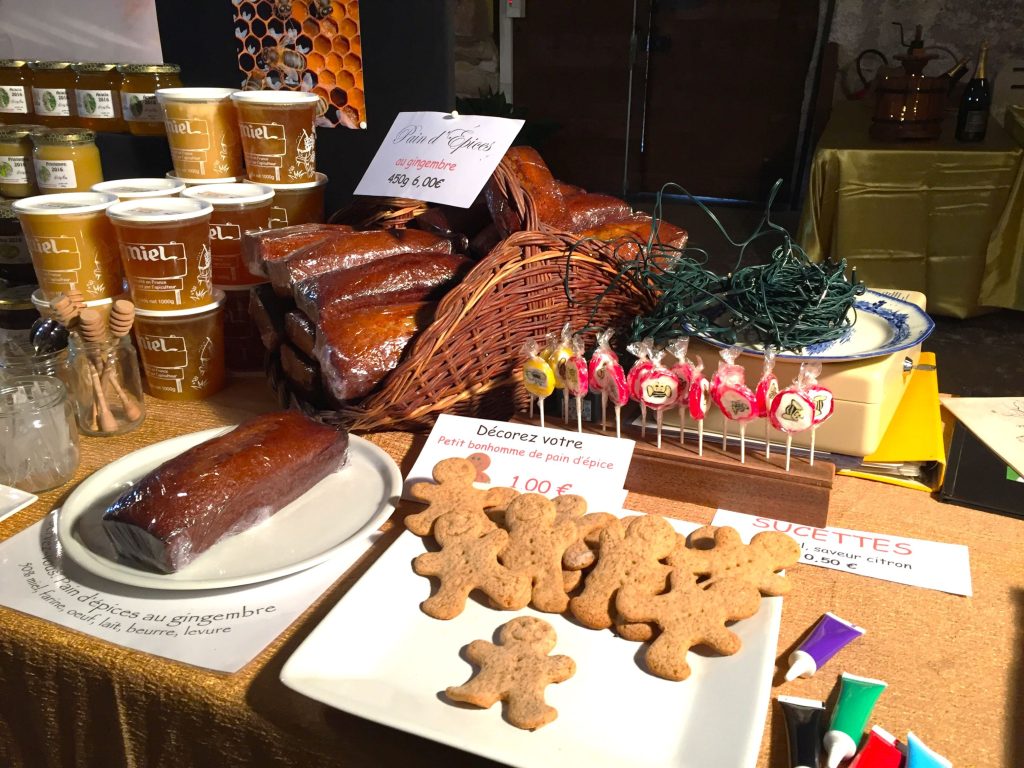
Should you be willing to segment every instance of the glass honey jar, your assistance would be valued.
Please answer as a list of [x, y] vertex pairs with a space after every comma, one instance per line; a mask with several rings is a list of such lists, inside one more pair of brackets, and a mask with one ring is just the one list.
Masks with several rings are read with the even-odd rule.
[[0, 195], [6, 198], [22, 198], [37, 194], [37, 190], [33, 162], [33, 147], [30, 135], [35, 132], [45, 130], [42, 126], [25, 124], [11, 124], [0, 127]]
[[36, 276], [20, 222], [9, 201], [0, 202], [0, 284], [23, 285], [36, 283]]
[[132, 135], [165, 135], [164, 110], [156, 98], [157, 89], [181, 86], [180, 67], [175, 64], [124, 64], [116, 67], [122, 77], [121, 90], [122, 114]]
[[128, 130], [121, 113], [121, 76], [117, 69], [117, 65], [112, 63], [89, 63], [75, 63], [71, 67], [75, 74], [75, 107], [77, 114], [77, 124], [82, 127], [96, 131], [124, 132]]
[[48, 129], [31, 134], [36, 181], [40, 194], [64, 192], [87, 192], [95, 184], [103, 181], [100, 155], [95, 143], [95, 133], [90, 130], [78, 128]]
[[70, 69], [71, 62], [41, 61], [32, 61], [28, 65], [32, 73], [33, 108], [37, 121], [48, 127], [67, 127], [74, 124], [74, 72]]
[[28, 66], [28, 60], [6, 59], [0, 61], [0, 123], [18, 123], [25, 122], [28, 117], [33, 114], [33, 100], [31, 87], [32, 81], [32, 73]]

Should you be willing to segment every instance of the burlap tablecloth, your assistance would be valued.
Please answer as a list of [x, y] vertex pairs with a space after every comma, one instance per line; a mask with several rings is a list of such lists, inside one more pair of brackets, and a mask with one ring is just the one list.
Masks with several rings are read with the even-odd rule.
[[928, 295], [930, 313], [964, 318], [977, 313], [981, 307], [1024, 308], [1024, 149], [992, 119], [984, 142], [976, 144], [959, 143], [952, 137], [953, 119], [946, 119], [942, 136], [934, 141], [881, 142], [870, 139], [871, 107], [859, 101], [837, 104], [815, 151], [797, 239], [812, 259], [845, 258], [870, 287], [916, 290]]
[[[116, 646], [5, 608], [0, 608], [0, 767], [175, 768], [385, 766], [490, 764], [482, 759], [332, 709], [286, 689], [279, 680], [280, 668], [303, 639], [401, 529], [392, 521], [382, 539], [291, 627], [237, 674], [218, 674]], [[922, 493], [840, 476], [836, 481], [830, 516], [830, 525], [969, 545], [975, 596], [969, 599], [804, 565], [790, 570], [796, 589], [784, 602], [778, 657], [781, 661], [826, 609], [865, 626], [869, 631], [811, 679], [776, 684], [772, 693], [826, 699], [833, 694], [837, 674], [843, 670], [888, 681], [872, 720], [901, 738], [911, 729], [957, 764], [976, 768], [1024, 765], [1024, 734], [1019, 716], [1024, 708], [1024, 521], [941, 504]], [[73, 482], [44, 496], [33, 506], [0, 524], [0, 541], [35, 522], [55, 506], [89, 473], [132, 450], [175, 435], [234, 422], [254, 411], [272, 409], [271, 399], [253, 384], [233, 387], [205, 404], [176, 404], [147, 399], [149, 416], [139, 431], [117, 438], [83, 438], [83, 462]], [[757, 766], [788, 767], [782, 718], [772, 703]], [[708, 523], [712, 510], [631, 493], [629, 507]], [[407, 472], [419, 446], [410, 435], [391, 433], [372, 436]], [[622, 705], [609, 690], [607, 706]]]

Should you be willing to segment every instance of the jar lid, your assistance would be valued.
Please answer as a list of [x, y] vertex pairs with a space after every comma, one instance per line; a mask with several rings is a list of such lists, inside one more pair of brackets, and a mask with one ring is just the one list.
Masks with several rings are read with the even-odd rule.
[[117, 66], [118, 71], [124, 74], [176, 74], [181, 72], [180, 66], [176, 64], [163, 63], [161, 64], [122, 64]]
[[185, 190], [185, 184], [174, 179], [166, 178], [148, 178], [144, 177], [113, 180], [98, 182], [91, 187], [92, 191], [112, 193], [123, 199], [147, 197], [160, 197], [173, 196]]
[[211, 87], [175, 87], [173, 88], [159, 88], [156, 92], [157, 99], [162, 103], [170, 102], [217, 102], [229, 99], [238, 90], [233, 88]]
[[212, 184], [233, 183], [244, 180], [240, 176], [232, 177], [221, 177], [206, 179], [197, 179], [185, 178], [174, 175], [174, 171], [167, 171], [164, 178], [170, 179], [174, 181], [183, 183], [188, 186]]
[[268, 201], [274, 198], [274, 190], [260, 184], [249, 182], [240, 183], [225, 183], [194, 186], [186, 189], [180, 194], [185, 197], [208, 201], [216, 207], [233, 207], [253, 204]]
[[0, 141], [20, 140], [33, 133], [45, 131], [45, 127], [40, 125], [26, 124], [11, 124], [9, 125], [0, 126]]
[[158, 319], [170, 319], [195, 315], [215, 311], [221, 308], [225, 301], [225, 292], [219, 288], [214, 288], [212, 294], [213, 302], [197, 307], [186, 308], [175, 310], [148, 310], [136, 306], [135, 314], [142, 317]]
[[66, 69], [72, 65], [72, 62], [64, 61], [30, 61], [28, 64], [29, 68], [35, 70], [59, 70]]
[[213, 207], [208, 201], [179, 197], [157, 197], [123, 201], [113, 204], [107, 209], [108, 215], [113, 221], [121, 223], [172, 223], [211, 215]]
[[0, 289], [0, 310], [7, 311], [34, 310], [34, 306], [31, 300], [32, 293], [39, 287], [36, 285], [18, 285]]
[[95, 131], [74, 127], [67, 128], [52, 128], [29, 134], [34, 144], [49, 145], [65, 145], [81, 143], [89, 143], [95, 141]]
[[281, 90], [277, 91], [269, 90], [259, 90], [257, 91], [238, 91], [231, 96], [233, 101], [264, 105], [284, 106], [298, 104], [306, 104], [320, 101], [320, 97], [315, 93], [300, 91]]
[[71, 65], [72, 70], [79, 73], [84, 73], [107, 72], [116, 69], [119, 65], [115, 63], [91, 62], [79, 62]]
[[13, 201], [5, 200], [0, 201], [0, 220], [16, 219], [16, 215], [13, 209]]
[[287, 192], [288, 191], [297, 191], [305, 189], [310, 189], [325, 185], [328, 180], [327, 175], [321, 172], [317, 172], [314, 181], [290, 184], [280, 184], [264, 182], [258, 182], [262, 185], [277, 191]]
[[11, 59], [0, 59], [0, 68], [21, 68], [27, 66], [30, 62], [29, 60]]
[[113, 194], [98, 192], [70, 192], [39, 195], [15, 201], [12, 205], [16, 213], [21, 214], [62, 216], [69, 214], [77, 214], [90, 213], [104, 210], [117, 202], [117, 197]]

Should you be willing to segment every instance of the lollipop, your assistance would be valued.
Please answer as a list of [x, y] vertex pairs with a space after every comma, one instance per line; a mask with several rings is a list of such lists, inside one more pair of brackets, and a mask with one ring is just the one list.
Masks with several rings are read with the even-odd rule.
[[529, 341], [523, 349], [527, 359], [523, 366], [523, 378], [524, 386], [531, 397], [531, 419], [534, 397], [538, 401], [539, 407], [541, 427], [544, 428], [544, 401], [555, 389], [555, 378], [551, 366], [539, 355], [536, 342]]
[[589, 390], [589, 378], [588, 365], [583, 353], [583, 343], [579, 337], [574, 337], [572, 341], [573, 355], [566, 361], [564, 378], [567, 392], [575, 397], [576, 403], [578, 432], [582, 432], [582, 415], [581, 401], [587, 394]]
[[769, 418], [772, 426], [787, 434], [786, 465], [786, 471], [790, 469], [792, 438], [793, 433], [801, 432], [812, 427], [814, 420], [814, 406], [804, 389], [802, 379], [803, 366], [801, 366], [801, 375], [791, 386], [779, 392], [777, 396], [773, 399], [769, 408]]
[[592, 391], [600, 392], [602, 405], [601, 416], [602, 431], [606, 431], [606, 411], [610, 385], [607, 379], [612, 376], [611, 369], [617, 367], [621, 370], [617, 354], [610, 348], [610, 339], [613, 333], [612, 329], [606, 329], [597, 335], [597, 346], [592, 354], [589, 365], [589, 386]]
[[616, 437], [621, 438], [621, 408], [629, 402], [630, 394], [625, 374], [621, 365], [616, 360], [602, 369], [604, 380], [602, 387], [602, 401], [606, 395], [615, 408], [616, 432]]
[[801, 375], [806, 393], [814, 406], [813, 424], [811, 428], [810, 458], [809, 463], [813, 466], [815, 451], [815, 437], [818, 426], [829, 418], [834, 410], [834, 397], [831, 390], [817, 383], [817, 378], [821, 371], [821, 362], [815, 361], [806, 363], [801, 366]]
[[710, 395], [712, 400], [726, 416], [723, 420], [722, 443], [723, 451], [727, 448], [728, 425], [730, 418], [726, 413], [726, 409], [722, 404], [720, 397], [724, 382], [738, 381], [742, 384], [745, 377], [745, 370], [734, 362], [741, 352], [740, 347], [731, 347], [720, 352], [721, 359], [717, 370], [710, 383]]
[[563, 391], [563, 423], [568, 424], [569, 398], [569, 393], [566, 388], [565, 375], [566, 363], [573, 354], [571, 325], [567, 322], [563, 327], [561, 335], [550, 333], [546, 335], [546, 348], [541, 352], [541, 356], [549, 365], [554, 375], [555, 387]]
[[640, 403], [641, 411], [641, 437], [645, 436], [646, 428], [646, 405], [641, 397], [640, 384], [640, 377], [651, 369], [653, 364], [650, 359], [653, 352], [653, 339], [646, 338], [628, 345], [627, 350], [637, 358], [626, 377], [626, 381], [630, 396], [634, 400]]
[[694, 374], [694, 364], [686, 358], [689, 339], [685, 337], [671, 342], [666, 349], [677, 360], [676, 364], [671, 367], [671, 371], [676, 375], [679, 382], [679, 389], [677, 401], [680, 433], [679, 437], [680, 445], [684, 445], [685, 431], [685, 418], [691, 382]]
[[690, 416], [698, 423], [698, 454], [703, 456], [703, 421], [707, 413], [710, 387], [708, 380], [703, 375], [703, 364], [701, 359], [698, 355], [693, 366], [693, 372], [690, 382], [688, 397], [688, 408]]
[[[727, 366], [720, 366], [719, 374], [726, 368], [725, 373], [720, 376], [717, 394], [717, 403], [722, 412], [724, 417], [723, 425], [727, 425], [729, 421], [737, 421], [740, 425], [741, 463], [745, 463], [745, 431], [747, 423], [756, 417], [756, 395], [745, 383], [745, 371], [741, 366], [732, 364], [730, 360]], [[732, 351], [728, 350], [722, 353], [723, 358]], [[723, 434], [727, 427], [723, 426]]]
[[771, 424], [768, 415], [769, 408], [779, 390], [778, 381], [773, 372], [775, 360], [775, 351], [773, 347], [766, 345], [764, 353], [764, 364], [762, 376], [757, 386], [755, 394], [756, 404], [756, 417], [765, 419], [765, 429], [766, 459], [770, 459], [770, 430]]
[[641, 404], [655, 411], [657, 422], [657, 446], [661, 448], [663, 411], [675, 405], [677, 401], [679, 392], [679, 379], [671, 370], [661, 363], [665, 352], [661, 351], [655, 354], [650, 367], [647, 371], [639, 375], [639, 383], [641, 392], [640, 399]]

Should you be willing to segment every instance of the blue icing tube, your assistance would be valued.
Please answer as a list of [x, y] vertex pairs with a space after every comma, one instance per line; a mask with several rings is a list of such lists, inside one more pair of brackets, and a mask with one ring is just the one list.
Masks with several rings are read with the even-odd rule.
[[950, 760], [940, 755], [926, 745], [912, 732], [907, 733], [907, 752], [908, 758], [906, 768], [951, 768], [952, 764]]

